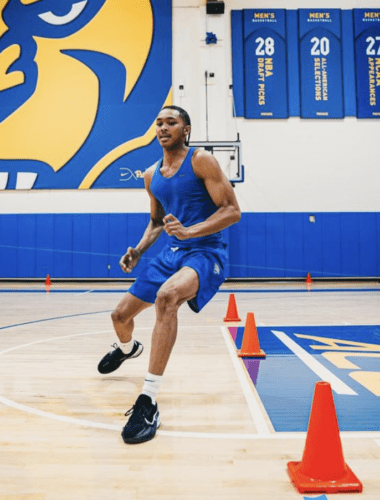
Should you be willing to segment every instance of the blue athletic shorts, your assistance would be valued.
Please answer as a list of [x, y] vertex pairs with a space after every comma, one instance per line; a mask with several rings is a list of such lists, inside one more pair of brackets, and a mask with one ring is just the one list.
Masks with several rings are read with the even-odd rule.
[[200, 312], [203, 307], [207, 304], [216, 293], [225, 279], [225, 267], [228, 259], [227, 252], [227, 244], [223, 244], [217, 248], [213, 247], [181, 248], [166, 246], [158, 256], [153, 259], [139, 275], [128, 291], [133, 295], [142, 300], [149, 303], [154, 303], [159, 289], [168, 279], [183, 267], [189, 267], [193, 269], [197, 272], [199, 280], [199, 288], [196, 297], [188, 301], [189, 307], [195, 312]]

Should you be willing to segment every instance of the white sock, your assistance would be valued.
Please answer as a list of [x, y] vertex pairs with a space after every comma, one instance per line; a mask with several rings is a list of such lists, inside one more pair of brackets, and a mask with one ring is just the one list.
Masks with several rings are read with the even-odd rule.
[[118, 342], [118, 344], [120, 348], [124, 354], [129, 354], [132, 350], [134, 345], [134, 341], [133, 338], [130, 342], [124, 343]]
[[146, 375], [143, 386], [142, 393], [152, 398], [152, 403], [155, 404], [156, 402], [156, 397], [158, 393], [161, 383], [162, 379], [162, 375], [155, 375], [148, 372]]

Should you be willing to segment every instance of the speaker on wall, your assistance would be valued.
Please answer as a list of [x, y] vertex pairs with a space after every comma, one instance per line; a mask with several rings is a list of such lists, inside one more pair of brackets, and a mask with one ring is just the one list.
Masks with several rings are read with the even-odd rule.
[[209, 14], [224, 14], [225, 6], [224, 1], [220, 0], [207, 0], [206, 9], [206, 13]]

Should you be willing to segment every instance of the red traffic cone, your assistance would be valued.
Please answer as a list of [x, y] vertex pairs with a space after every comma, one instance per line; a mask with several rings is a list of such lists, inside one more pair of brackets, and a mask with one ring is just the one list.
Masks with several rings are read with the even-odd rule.
[[306, 282], [308, 284], [312, 284], [313, 281], [312, 280], [310, 272], [307, 273]]
[[228, 306], [226, 316], [224, 319], [225, 322], [240, 322], [241, 320], [238, 315], [237, 307], [235, 297], [235, 295], [230, 293]]
[[51, 292], [50, 291], [50, 289], [51, 283], [49, 274], [48, 274], [45, 281], [45, 288], [47, 293]]
[[317, 382], [315, 388], [302, 462], [288, 462], [288, 471], [291, 479], [301, 493], [328, 493], [351, 492], [362, 492], [362, 484], [344, 461], [337, 419], [331, 387], [328, 382]]
[[257, 331], [253, 312], [249, 312], [247, 315], [242, 344], [241, 348], [238, 352], [238, 357], [246, 357], [265, 358], [266, 356], [265, 352], [260, 349]]

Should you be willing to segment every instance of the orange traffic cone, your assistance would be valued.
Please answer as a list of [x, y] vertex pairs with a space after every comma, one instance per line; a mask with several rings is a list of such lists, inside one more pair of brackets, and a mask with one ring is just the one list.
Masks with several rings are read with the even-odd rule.
[[303, 457], [301, 462], [288, 462], [288, 471], [291, 479], [301, 493], [328, 493], [351, 492], [361, 492], [363, 488], [361, 483], [344, 461], [337, 419], [331, 387], [328, 382], [316, 382], [315, 389]]
[[50, 291], [50, 289], [51, 283], [49, 274], [48, 273], [45, 281], [45, 288], [47, 293], [51, 292]]
[[310, 272], [307, 273], [306, 282], [308, 284], [312, 284], [312, 280]]
[[266, 357], [265, 352], [260, 349], [257, 331], [253, 312], [249, 312], [247, 315], [242, 344], [241, 348], [238, 352], [238, 357], [249, 357], [262, 358]]
[[234, 294], [230, 294], [229, 299], [227, 314], [225, 318], [224, 319], [225, 322], [234, 322], [232, 321], [238, 322], [242, 320], [239, 318]]

